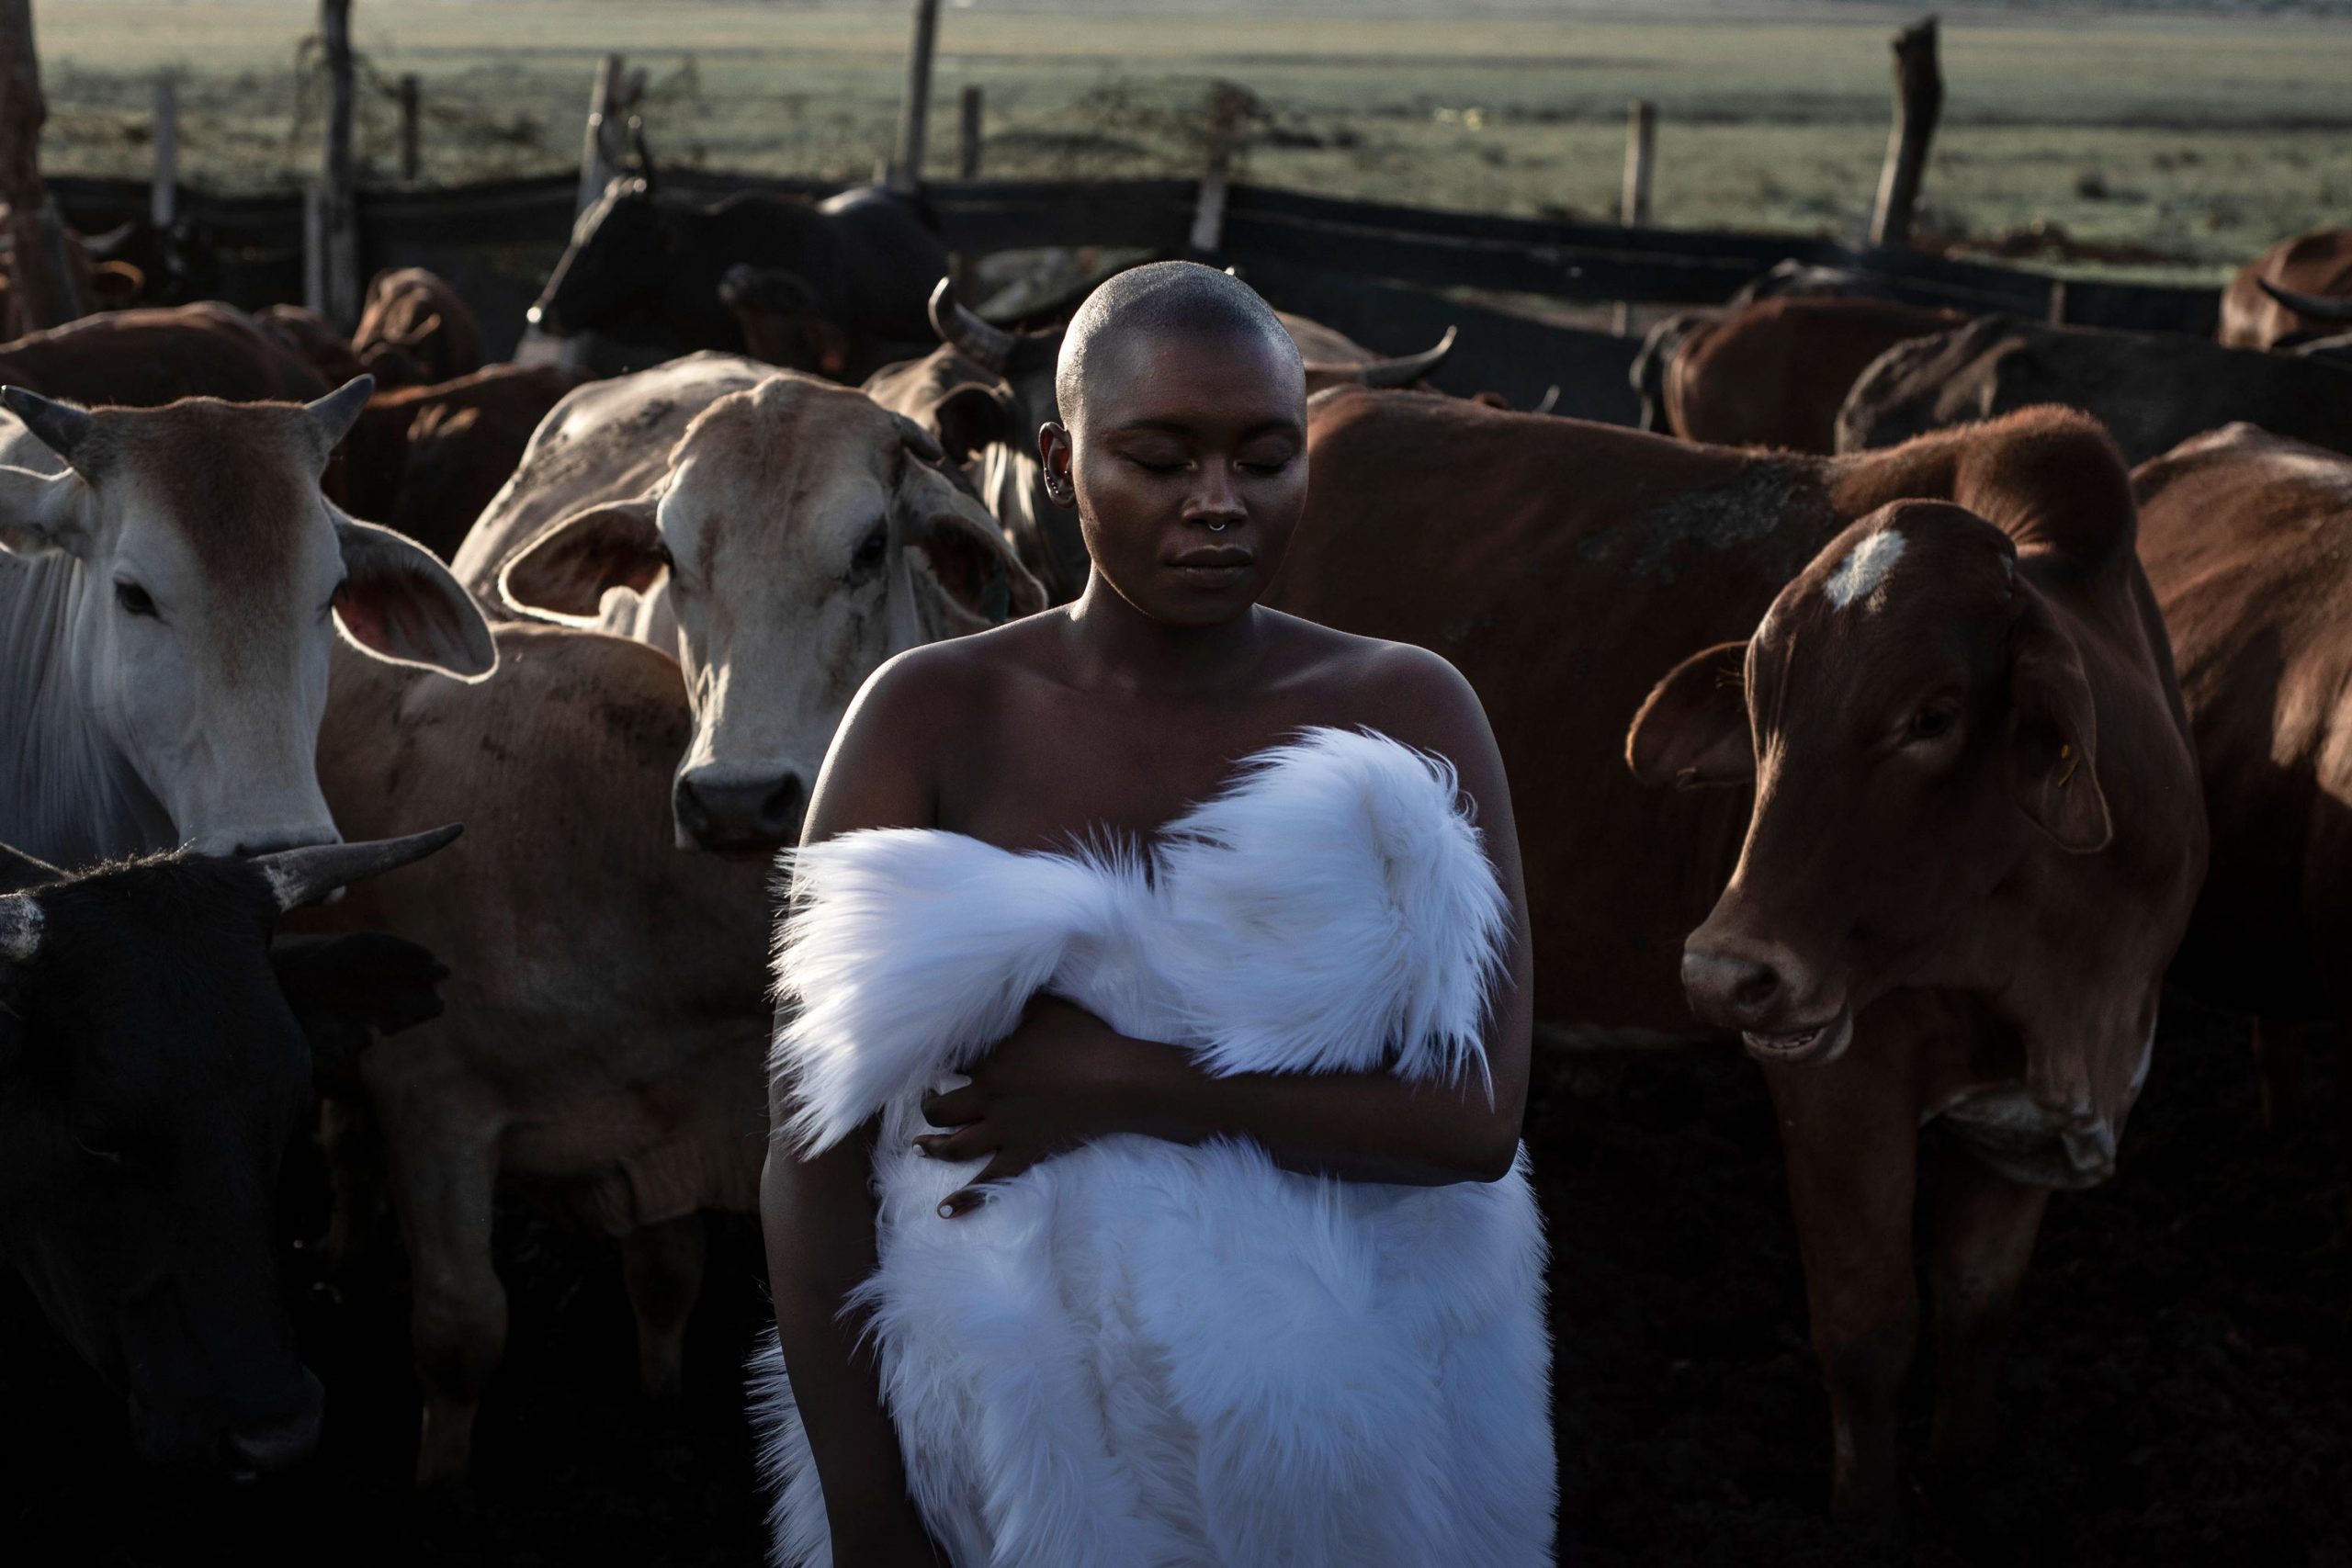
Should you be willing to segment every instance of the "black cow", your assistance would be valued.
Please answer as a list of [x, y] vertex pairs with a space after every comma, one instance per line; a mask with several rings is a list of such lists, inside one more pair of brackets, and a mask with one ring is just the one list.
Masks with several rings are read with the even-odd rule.
[[2352, 451], [2352, 360], [2316, 344], [2292, 354], [2229, 347], [2186, 334], [2127, 333], [2053, 326], [1996, 315], [1952, 331], [1910, 340], [1887, 350], [1857, 378], [1837, 417], [1837, 449], [1842, 453], [1892, 446], [1928, 431], [2049, 403], [2081, 409], [2105, 423], [2130, 463], [2144, 462], [2193, 435], [2238, 422], [2340, 451]]
[[379, 933], [271, 942], [284, 911], [430, 853], [457, 836], [450, 828], [405, 839], [294, 850], [244, 861], [176, 854], [68, 874], [0, 848], [0, 1255], [22, 1274], [51, 1323], [129, 1403], [135, 1443], [144, 1457], [165, 1465], [243, 1480], [297, 1462], [316, 1446], [322, 1390], [298, 1358], [271, 1258], [271, 1215], [279, 1157], [312, 1104], [315, 1080], [338, 1077], [372, 1032], [389, 1032], [436, 1015], [441, 967], [425, 949]]
[[743, 354], [749, 346], [720, 287], [730, 267], [746, 265], [797, 280], [796, 303], [815, 327], [801, 333], [809, 362], [788, 367], [854, 383], [886, 363], [926, 352], [934, 342], [926, 311], [927, 297], [946, 268], [946, 253], [914, 201], [874, 186], [855, 187], [820, 203], [760, 192], [739, 193], [706, 206], [657, 190], [646, 178], [616, 176], [575, 224], [572, 240], [528, 316], [534, 324], [560, 336], [588, 333], [627, 346], [621, 356], [631, 369], [702, 348]]

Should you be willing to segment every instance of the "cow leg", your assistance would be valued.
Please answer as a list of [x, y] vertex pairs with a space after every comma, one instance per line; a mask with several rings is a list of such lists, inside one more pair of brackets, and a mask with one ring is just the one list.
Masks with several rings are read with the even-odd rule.
[[390, 1162], [394, 1201], [411, 1260], [413, 1281], [412, 1337], [424, 1404], [416, 1479], [420, 1490], [460, 1489], [467, 1480], [474, 1420], [484, 1388], [502, 1356], [508, 1307], [492, 1257], [492, 1212], [501, 1126], [489, 1117], [470, 1122], [454, 1119], [447, 1103], [435, 1111], [431, 1085], [419, 1084], [415, 1095], [378, 1094], [378, 1107]]
[[1908, 1056], [1902, 1040], [1858, 1040], [1846, 1058], [1829, 1066], [1768, 1066], [1765, 1070], [1781, 1128], [1789, 1189], [1807, 1289], [1812, 1342], [1824, 1372], [1833, 1422], [1833, 1511], [1839, 1519], [1883, 1529], [1894, 1525], [1898, 1495], [1896, 1423], [1898, 1396], [1916, 1350], [1918, 1306], [1910, 1250], [1917, 1139]]
[[2275, 1130], [2294, 1115], [2301, 1096], [2309, 1024], [2276, 1016], [2257, 1015], [2253, 1023], [2252, 1047], [2260, 1081], [2264, 1125]]
[[1938, 1356], [1937, 1401], [1932, 1451], [1939, 1481], [1956, 1486], [1982, 1466], [1992, 1451], [2000, 1362], [2012, 1329], [2015, 1299], [2027, 1269], [2049, 1195], [2048, 1189], [2015, 1184], [1964, 1152], [1949, 1147], [1934, 1176], [1930, 1272]]
[[683, 1396], [682, 1361], [685, 1326], [702, 1286], [705, 1257], [705, 1235], [700, 1214], [690, 1214], [635, 1230], [622, 1239], [624, 1276], [637, 1326], [640, 1388], [648, 1399], [659, 1407], [674, 1407]]
[[385, 1261], [387, 1223], [391, 1212], [386, 1180], [382, 1143], [372, 1110], [364, 1098], [337, 1096], [322, 1100], [321, 1131], [333, 1197], [333, 1208], [326, 1242], [327, 1277], [338, 1285], [349, 1285], [361, 1270], [376, 1269]]

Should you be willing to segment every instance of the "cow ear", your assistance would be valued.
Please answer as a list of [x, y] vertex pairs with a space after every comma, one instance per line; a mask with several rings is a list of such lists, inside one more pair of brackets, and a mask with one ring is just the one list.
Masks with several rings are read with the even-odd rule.
[[338, 623], [354, 642], [387, 661], [429, 667], [469, 682], [486, 677], [497, 667], [498, 650], [481, 610], [437, 558], [397, 531], [336, 514], [335, 526], [347, 577], [334, 607]]
[[356, 1088], [356, 1058], [375, 1035], [394, 1033], [440, 1015], [444, 1006], [437, 987], [450, 974], [432, 952], [413, 942], [381, 933], [363, 932], [339, 936], [279, 937], [272, 946], [270, 958], [281, 992], [311, 1046], [315, 1079], [322, 1093], [346, 1093]]
[[994, 525], [956, 513], [943, 511], [931, 515], [907, 547], [908, 567], [933, 637], [959, 635], [1042, 610], [1046, 603], [1046, 593]]
[[88, 493], [86, 481], [72, 469], [53, 476], [11, 466], [0, 466], [0, 552], [29, 559], [62, 554], [85, 558], [90, 547], [87, 534], [81, 525], [80, 505]]
[[1008, 389], [971, 381], [952, 389], [934, 410], [940, 445], [947, 461], [960, 466], [989, 446], [999, 444], [1018, 445], [1022, 438], [1015, 404]]
[[657, 581], [668, 565], [657, 522], [658, 497], [650, 493], [629, 501], [600, 504], [571, 513], [547, 526], [504, 564], [498, 578], [501, 600], [517, 611], [585, 622], [594, 620], [605, 592], [620, 586], [642, 592]]
[[1755, 767], [1745, 682], [1746, 642], [1720, 644], [1685, 660], [1653, 690], [1634, 717], [1627, 737], [1626, 760], [1636, 779], [1652, 788], [1670, 784], [1683, 787], [1746, 782], [1754, 778]]
[[2111, 818], [2097, 775], [2095, 708], [2077, 648], [2030, 588], [2021, 588], [2027, 608], [2010, 632], [2008, 764], [2014, 796], [2026, 816], [2064, 851], [2086, 854], [2104, 848], [2112, 837]]

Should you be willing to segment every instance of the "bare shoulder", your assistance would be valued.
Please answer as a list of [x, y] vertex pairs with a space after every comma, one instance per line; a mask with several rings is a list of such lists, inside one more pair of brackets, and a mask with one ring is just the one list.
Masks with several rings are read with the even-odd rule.
[[1333, 716], [1326, 722], [1375, 729], [1407, 744], [1441, 753], [1463, 766], [1474, 759], [1455, 755], [1463, 748], [1477, 755], [1492, 754], [1494, 744], [1483, 706], [1467, 680], [1442, 655], [1419, 646], [1353, 635], [1294, 618], [1291, 625], [1309, 653], [1304, 663]]
[[888, 660], [862, 684], [836, 732], [812, 804], [805, 836], [808, 842], [854, 829], [888, 826], [935, 826], [939, 783], [947, 761], [964, 753], [1002, 711], [1004, 693], [1038, 660], [1041, 642], [1038, 615], [987, 631], [912, 648]]

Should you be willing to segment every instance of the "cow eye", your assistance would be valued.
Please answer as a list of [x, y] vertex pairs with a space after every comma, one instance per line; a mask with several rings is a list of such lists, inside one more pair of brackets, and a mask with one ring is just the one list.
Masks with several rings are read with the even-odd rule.
[[1947, 703], [1930, 704], [1918, 711], [1910, 721], [1905, 741], [1918, 742], [1937, 739], [1951, 732], [1959, 721], [1960, 711], [1957, 705]]
[[135, 616], [155, 618], [160, 614], [151, 595], [141, 586], [126, 580], [119, 580], [115, 584], [116, 602], [125, 613]]
[[851, 568], [853, 573], [865, 574], [879, 567], [888, 548], [888, 524], [876, 524], [861, 541], [852, 558]]

